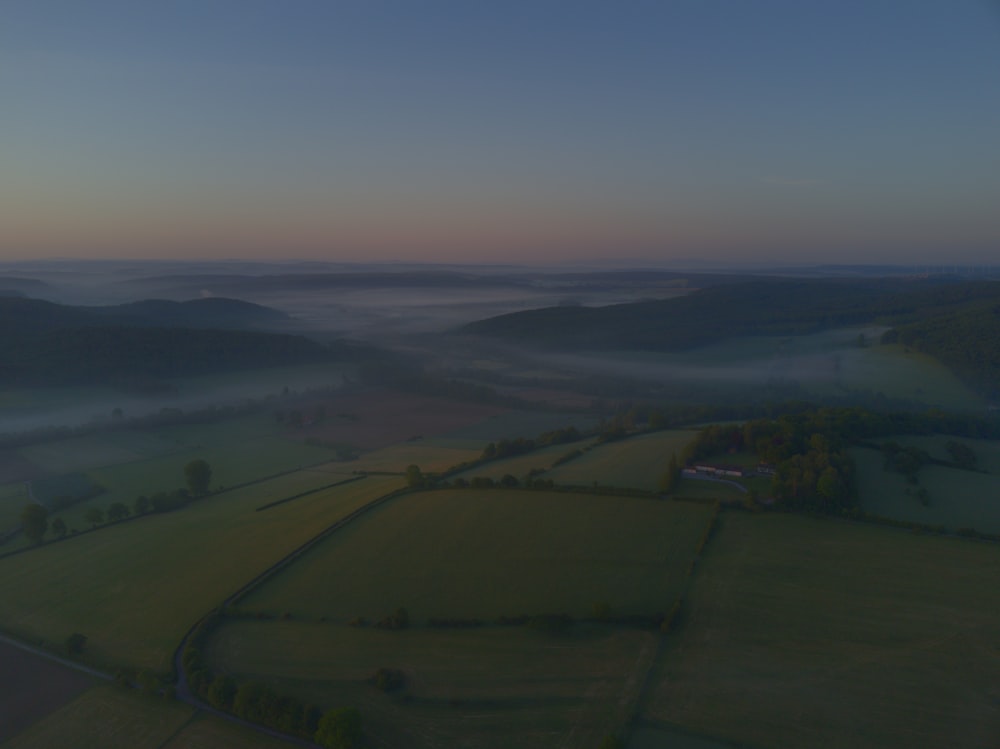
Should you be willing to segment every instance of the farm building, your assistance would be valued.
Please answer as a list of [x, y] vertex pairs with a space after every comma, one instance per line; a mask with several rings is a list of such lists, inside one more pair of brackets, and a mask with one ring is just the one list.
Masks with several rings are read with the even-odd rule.
[[743, 466], [726, 464], [718, 464], [698, 463], [693, 466], [693, 470], [698, 474], [720, 477], [742, 477], [746, 476], [748, 472]]

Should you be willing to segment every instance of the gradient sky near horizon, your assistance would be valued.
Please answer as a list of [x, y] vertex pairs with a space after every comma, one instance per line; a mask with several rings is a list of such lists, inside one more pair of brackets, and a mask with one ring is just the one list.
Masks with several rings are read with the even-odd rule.
[[993, 263], [1000, 261], [1000, 3], [993, 0], [396, 0], [90, 0], [5, 0], [0, 12], [0, 260], [64, 258], [215, 258], [465, 262], [754, 262]]

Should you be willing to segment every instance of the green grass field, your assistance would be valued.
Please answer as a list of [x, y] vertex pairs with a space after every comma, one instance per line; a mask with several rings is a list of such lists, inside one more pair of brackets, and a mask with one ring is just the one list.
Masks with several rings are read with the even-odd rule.
[[495, 619], [500, 616], [564, 612], [574, 616], [590, 616], [595, 603], [606, 602], [619, 614], [653, 614], [666, 611], [682, 587], [693, 553], [714, 513], [711, 506], [603, 496], [495, 490], [449, 490], [405, 496], [377, 510], [333, 536], [240, 602], [245, 609], [317, 619], [325, 616], [341, 623], [357, 616], [378, 619], [403, 605], [415, 622], [447, 617]]
[[563, 485], [589, 486], [594, 483], [605, 486], [614, 486], [656, 491], [667, 468], [672, 454], [676, 453], [679, 459], [684, 447], [695, 436], [695, 432], [688, 430], [669, 430], [642, 435], [597, 446], [580, 457], [548, 472], [545, 477]]
[[927, 506], [923, 505], [903, 475], [884, 470], [882, 452], [873, 449], [857, 448], [851, 451], [857, 466], [861, 505], [867, 512], [895, 519], [935, 526], [942, 525], [952, 531], [962, 528], [973, 528], [981, 532], [1000, 533], [1000, 475], [974, 472], [933, 465], [923, 466], [918, 473], [919, 487], [926, 489], [929, 499]]
[[161, 432], [132, 430], [97, 432], [89, 435], [53, 441], [21, 448], [18, 453], [56, 475], [151, 458], [184, 450], [188, 447], [170, 434]]
[[489, 442], [496, 442], [502, 439], [534, 438], [545, 432], [574, 426], [581, 431], [587, 431], [596, 427], [599, 420], [595, 417], [557, 412], [512, 410], [491, 417], [479, 423], [458, 429], [433, 438], [432, 442], [444, 446], [478, 450], [482, 450]]
[[[326, 706], [352, 704], [361, 711], [370, 746], [446, 749], [453, 747], [548, 749], [552, 747], [597, 747], [604, 736], [623, 724], [655, 652], [657, 635], [648, 631], [612, 629], [590, 625], [563, 637], [546, 636], [521, 627], [490, 627], [472, 630], [412, 630], [393, 632], [317, 623], [233, 620], [218, 630], [209, 648], [209, 657], [216, 670], [268, 681], [283, 692]], [[380, 667], [400, 668], [408, 679], [403, 697], [382, 693], [366, 682]]]
[[829, 748], [980, 747], [993, 745], [1000, 734], [996, 675], [1000, 666], [996, 634], [1000, 625], [1000, 546], [922, 535], [895, 529], [791, 515], [726, 513], [700, 564], [679, 632], [667, 639], [642, 717], [677, 725], [692, 732], [774, 749], [820, 746]]
[[945, 461], [952, 461], [946, 445], [951, 441], [959, 442], [971, 448], [976, 454], [978, 459], [977, 468], [988, 473], [1000, 475], [1000, 440], [971, 439], [944, 435], [897, 435], [880, 440], [880, 442], [893, 441], [903, 446], [912, 446], [924, 450], [934, 459]]
[[190, 625], [265, 568], [347, 513], [401, 485], [400, 479], [371, 477], [302, 498], [262, 512], [254, 512], [258, 506], [331, 481], [332, 476], [315, 471], [305, 475], [292, 475], [201, 501], [173, 513], [152, 515], [78, 536], [0, 560], [0, 627], [36, 640], [40, 637], [57, 648], [75, 630], [88, 636], [86, 659], [101, 665], [127, 665], [167, 671], [171, 654]]

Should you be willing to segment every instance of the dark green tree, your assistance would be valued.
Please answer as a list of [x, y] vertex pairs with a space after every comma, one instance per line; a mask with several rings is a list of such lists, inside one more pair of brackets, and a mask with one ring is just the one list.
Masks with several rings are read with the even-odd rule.
[[406, 472], [407, 485], [412, 488], [420, 486], [423, 482], [423, 474], [419, 466], [412, 464], [407, 467]]
[[135, 500], [133, 507], [134, 513], [138, 515], [144, 514], [150, 510], [150, 499], [145, 495], [140, 495]]
[[30, 541], [36, 544], [41, 543], [48, 528], [48, 510], [43, 506], [34, 502], [25, 506], [21, 514], [21, 521], [24, 534]]
[[65, 643], [67, 652], [73, 655], [81, 653], [87, 641], [87, 637], [81, 633], [75, 632], [67, 638]]
[[129, 517], [130, 511], [124, 503], [120, 502], [115, 502], [108, 507], [107, 514], [109, 521], [114, 522]]
[[104, 521], [104, 511], [97, 507], [90, 507], [85, 513], [84, 517], [87, 522], [91, 523], [92, 527], [95, 528]]
[[188, 463], [185, 467], [184, 471], [186, 484], [192, 495], [197, 496], [203, 495], [207, 493], [212, 475], [212, 470], [209, 464], [203, 459], [198, 459]]
[[57, 518], [52, 521], [51, 528], [54, 535], [58, 538], [62, 538], [66, 536], [68, 530], [64, 521], [60, 518]]
[[320, 720], [315, 736], [315, 742], [328, 749], [354, 749], [361, 745], [362, 735], [361, 714], [356, 708], [337, 708], [326, 711]]

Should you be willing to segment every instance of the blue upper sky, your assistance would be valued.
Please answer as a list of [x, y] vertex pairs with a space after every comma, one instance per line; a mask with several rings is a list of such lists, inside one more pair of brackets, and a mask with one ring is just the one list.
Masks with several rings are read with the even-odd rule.
[[665, 263], [692, 258], [723, 262], [996, 262], [1000, 257], [1000, 3], [983, 0], [481, 0], [272, 0], [89, 0], [7, 0], [0, 7], [0, 260], [45, 257], [216, 257], [549, 263], [613, 258]]

